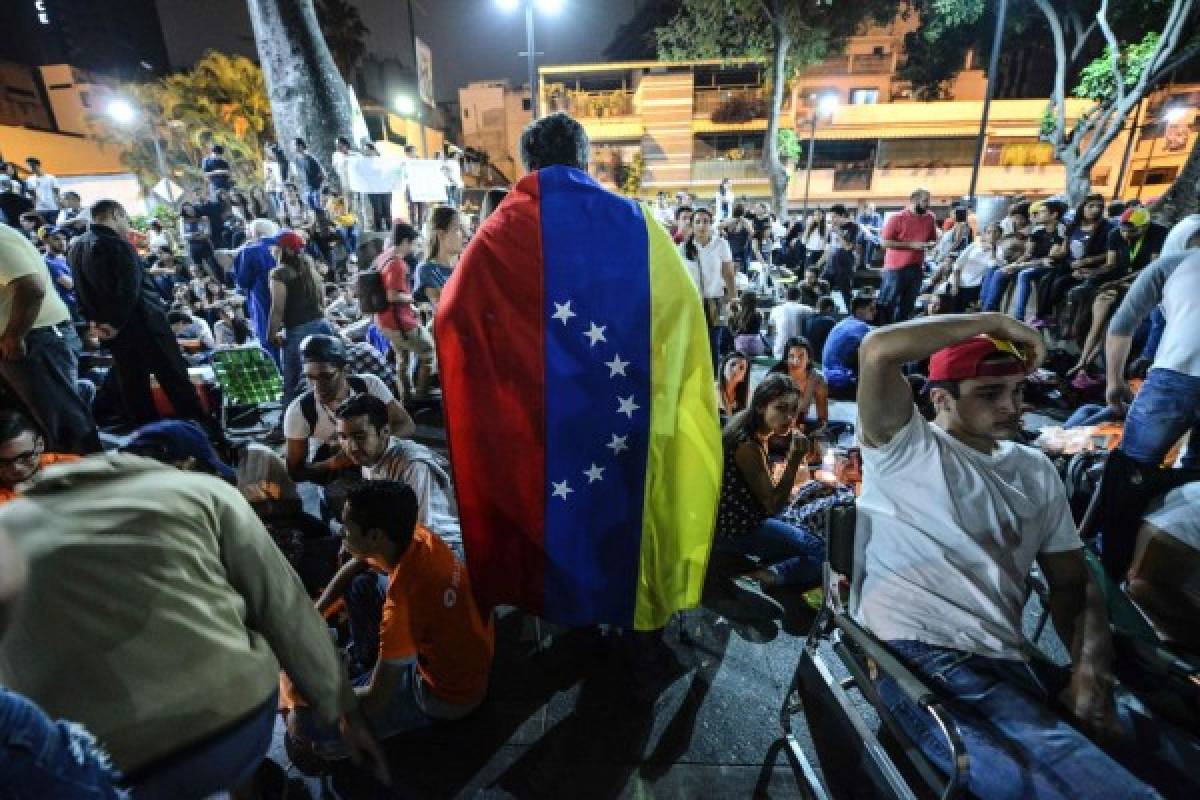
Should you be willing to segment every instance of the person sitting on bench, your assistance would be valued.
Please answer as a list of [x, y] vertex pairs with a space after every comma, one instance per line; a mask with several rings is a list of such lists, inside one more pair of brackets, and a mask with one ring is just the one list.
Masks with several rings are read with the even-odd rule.
[[[1038, 450], [1017, 443], [1025, 377], [1044, 357], [1043, 341], [1032, 328], [1000, 313], [925, 318], [873, 331], [860, 350], [859, 424], [864, 472], [856, 535], [864, 538], [862, 587], [856, 618], [941, 696], [956, 721], [969, 755], [967, 791], [977, 798], [1064, 798], [1084, 795], [1128, 798], [1158, 796], [1143, 780], [1152, 775], [1158, 787], [1197, 797], [1196, 774], [1174, 766], [1200, 757], [1198, 746], [1177, 730], [1115, 702], [1110, 631], [1102, 596], [1088, 569], [1061, 480], [1049, 459]], [[1021, 627], [1029, 571], [1036, 557], [1049, 586], [1048, 606], [1057, 631], [1072, 658], [1069, 669], [1031, 658]], [[950, 772], [949, 750], [931, 718], [905, 698], [890, 678], [879, 681], [880, 695], [895, 717], [938, 769]], [[903, 364], [930, 358], [928, 391], [937, 416], [929, 423], [916, 411]], [[1126, 745], [1120, 764], [1092, 739], [1107, 745]], [[1127, 736], [1137, 726], [1136, 746]]]

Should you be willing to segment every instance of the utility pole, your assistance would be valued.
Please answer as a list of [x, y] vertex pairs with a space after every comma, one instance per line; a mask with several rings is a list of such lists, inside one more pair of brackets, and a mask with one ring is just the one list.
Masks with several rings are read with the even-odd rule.
[[408, 23], [410, 29], [414, 76], [414, 97], [416, 109], [416, 119], [420, 129], [421, 151], [422, 158], [429, 158], [424, 120], [422, 109], [424, 102], [421, 95], [419, 62], [418, 58], [417, 41], [412, 0], [407, 0]]
[[998, 59], [1003, 40], [1003, 36], [1006, 14], [1007, 0], [999, 0], [998, 4], [996, 24], [987, 75], [984, 102], [968, 194], [968, 207], [975, 208], [977, 181], [984, 150], [994, 83], [998, 67]]

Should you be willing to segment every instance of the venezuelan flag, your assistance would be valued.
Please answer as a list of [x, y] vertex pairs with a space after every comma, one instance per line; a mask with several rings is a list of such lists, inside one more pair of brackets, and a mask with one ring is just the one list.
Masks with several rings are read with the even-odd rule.
[[555, 622], [572, 625], [606, 623], [641, 630], [662, 628], [676, 611], [699, 603], [713, 533], [721, 470], [721, 446], [705, 321], [698, 294], [668, 234], [639, 205], [603, 189], [583, 171], [553, 166], [524, 177], [473, 238], [442, 295], [435, 323], [450, 450], [469, 567], [478, 601], [486, 607], [510, 603]]

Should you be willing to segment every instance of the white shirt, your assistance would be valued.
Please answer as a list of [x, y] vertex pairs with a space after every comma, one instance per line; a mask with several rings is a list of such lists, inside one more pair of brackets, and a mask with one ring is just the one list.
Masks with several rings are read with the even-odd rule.
[[981, 242], [972, 242], [960, 255], [953, 266], [960, 272], [958, 284], [961, 288], [971, 288], [980, 286], [988, 270], [1000, 263], [995, 248], [986, 248]]
[[1144, 517], [1144, 521], [1152, 525], [1178, 541], [1200, 551], [1200, 482], [1191, 482], [1173, 489], [1152, 503]]
[[0, 223], [0, 333], [6, 329], [10, 320], [14, 293], [10, 285], [14, 281], [31, 275], [44, 291], [41, 306], [33, 324], [33, 329], [61, 324], [70, 318], [68, 311], [58, 293], [51, 288], [50, 275], [42, 256], [18, 229]]
[[35, 206], [36, 210], [51, 209], [58, 209], [59, 204], [55, 197], [54, 191], [60, 188], [60, 183], [55, 176], [46, 173], [41, 175], [31, 175], [26, 181], [26, 185], [35, 193]]
[[783, 359], [785, 355], [786, 343], [789, 338], [800, 336], [803, 324], [806, 319], [816, 313], [812, 307], [794, 301], [787, 301], [772, 308], [769, 317], [769, 328], [774, 331], [773, 354], [776, 359]]
[[1188, 250], [1174, 255], [1161, 256], [1140, 272], [1110, 323], [1109, 334], [1132, 336], [1140, 322], [1160, 303], [1166, 323], [1153, 365], [1154, 369], [1163, 368], [1194, 377], [1200, 377], [1200, 251]]
[[863, 538], [865, 575], [855, 617], [882, 640], [912, 640], [994, 658], [1023, 659], [1022, 613], [1027, 594], [1025, 581], [1036, 556], [1081, 548], [1060, 477], [1047, 457], [1036, 449], [1010, 442], [1000, 443], [991, 454], [979, 453], [913, 411], [909, 421], [883, 448], [861, 445], [864, 470], [863, 492], [857, 504], [857, 536]]
[[451, 499], [451, 482], [447, 463], [433, 451], [418, 443], [392, 437], [386, 450], [377, 463], [369, 467], [363, 467], [364, 480], [390, 480], [403, 482], [410, 486], [416, 495], [418, 504], [418, 522], [441, 536], [457, 552], [461, 552], [461, 529]]
[[64, 208], [60, 210], [58, 215], [54, 224], [58, 227], [63, 227], [77, 221], [82, 220], [85, 225], [74, 227], [81, 227], [86, 228], [90, 221], [90, 212], [87, 208], [81, 207], [77, 209]]
[[725, 262], [732, 262], [731, 250], [727, 240], [714, 234], [707, 245], [701, 245], [699, 240], [695, 240], [697, 259], [693, 261], [686, 258], [686, 242], [678, 247], [683, 256], [689, 272], [703, 298], [719, 298], [724, 296], [726, 287], [722, 267]]
[[281, 192], [284, 190], [281, 167], [279, 163], [272, 157], [264, 161], [264, 190], [268, 192]]
[[[285, 415], [283, 425], [285, 437], [289, 439], [308, 439], [318, 445], [330, 443], [334, 440], [336, 433], [335, 421], [332, 414], [335, 409], [326, 407], [319, 399], [315, 401], [316, 423], [311, 429], [301, 407], [302, 394], [289, 405]], [[371, 374], [361, 374], [357, 375], [365, 384], [367, 393], [376, 397], [386, 404], [391, 403], [394, 399], [393, 394], [379, 377]], [[345, 399], [358, 395], [352, 385]]]
[[805, 246], [807, 251], [823, 252], [826, 249], [829, 232], [822, 235], [819, 227], [814, 227], [805, 240]]

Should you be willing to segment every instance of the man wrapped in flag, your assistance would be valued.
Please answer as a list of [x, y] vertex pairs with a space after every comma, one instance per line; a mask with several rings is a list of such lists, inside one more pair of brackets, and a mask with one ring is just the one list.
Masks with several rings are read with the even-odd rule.
[[581, 125], [563, 113], [535, 121], [521, 137], [522, 156], [529, 171], [477, 233], [443, 292], [435, 323], [448, 434], [469, 569], [477, 598], [484, 608], [509, 603], [554, 622], [571, 625], [608, 624], [644, 631], [662, 628], [675, 611], [699, 604], [712, 537], [721, 470], [721, 448], [705, 320], [697, 293], [667, 232], [637, 204], [603, 189], [586, 173], [588, 142]]

